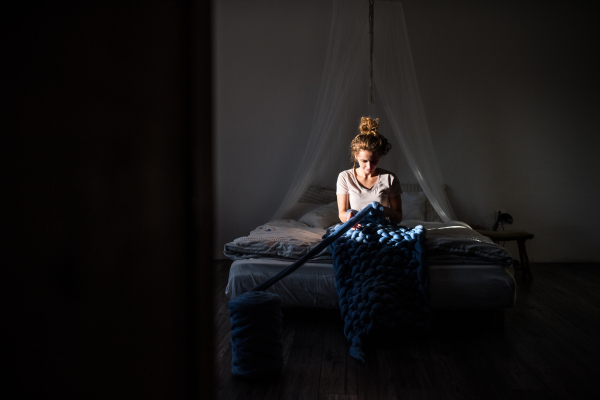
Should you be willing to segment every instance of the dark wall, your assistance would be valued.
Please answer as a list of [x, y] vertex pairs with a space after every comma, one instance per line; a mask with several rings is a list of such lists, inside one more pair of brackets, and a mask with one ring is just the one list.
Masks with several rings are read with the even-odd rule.
[[[3, 196], [7, 202], [5, 267], [9, 276], [8, 348], [11, 356], [8, 372], [21, 398], [51, 397], [96, 398], [177, 398], [211, 396], [210, 252], [212, 192], [210, 105], [210, 9], [202, 1], [151, 2], [76, 3], [68, 6], [47, 3], [25, 6], [4, 14], [3, 29], [4, 66], [2, 160], [7, 182]], [[200, 174], [194, 168], [194, 155], [200, 151], [203, 159]], [[202, 175], [202, 191], [195, 191], [195, 178]]]
[[[589, 180], [600, 173], [600, 137], [597, 133], [598, 88], [598, 2], [478, 1], [402, 0], [404, 13], [417, 79], [435, 153], [457, 218], [473, 225], [493, 226], [497, 209], [510, 213], [515, 220], [511, 228], [534, 232], [536, 238], [526, 244], [532, 262], [600, 262], [599, 234], [595, 228], [600, 222], [596, 201], [600, 196], [600, 186]], [[330, 1], [314, 0], [283, 2], [275, 0], [221, 0], [215, 3], [217, 213], [220, 222], [214, 256], [223, 257], [223, 245], [267, 222], [282, 202], [302, 158], [315, 111], [329, 37], [332, 7]], [[518, 258], [516, 242], [507, 242], [505, 247]], [[394, 170], [401, 179], [412, 176], [410, 171]], [[377, 20], [382, 1], [375, 1], [375, 25]], [[398, 146], [387, 157], [396, 157]], [[368, 76], [361, 78], [367, 88]], [[328, 168], [324, 161], [317, 168]], [[256, 24], [264, 19], [270, 24]], [[339, 150], [345, 153], [346, 143]]]

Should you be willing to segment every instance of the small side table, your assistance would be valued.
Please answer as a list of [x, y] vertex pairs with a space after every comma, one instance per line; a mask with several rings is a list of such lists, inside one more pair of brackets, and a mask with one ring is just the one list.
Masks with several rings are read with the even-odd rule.
[[531, 279], [532, 276], [525, 244], [526, 240], [535, 238], [533, 234], [527, 231], [523, 230], [490, 231], [486, 230], [475, 230], [479, 233], [488, 237], [495, 242], [513, 241], [516, 240], [518, 247], [521, 267], [514, 267], [518, 270], [523, 270]]

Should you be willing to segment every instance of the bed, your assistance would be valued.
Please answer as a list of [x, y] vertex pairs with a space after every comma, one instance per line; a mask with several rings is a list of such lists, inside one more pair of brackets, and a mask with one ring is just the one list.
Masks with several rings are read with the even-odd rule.
[[[401, 223], [408, 227], [422, 225], [427, 231], [427, 259], [428, 263], [430, 306], [432, 310], [502, 310], [512, 307], [516, 300], [516, 289], [511, 255], [503, 248], [459, 221], [441, 222], [418, 185], [403, 185], [402, 201], [405, 220]], [[247, 236], [239, 238], [225, 245], [224, 254], [233, 260], [225, 293], [231, 300], [275, 275], [307, 252], [320, 241], [328, 226], [338, 222], [336, 206], [334, 190], [310, 187], [290, 214], [295, 217], [271, 221], [258, 227]], [[339, 308], [331, 255], [326, 249], [292, 274], [278, 282], [268, 290], [281, 296], [283, 307], [313, 307], [329, 309]]]

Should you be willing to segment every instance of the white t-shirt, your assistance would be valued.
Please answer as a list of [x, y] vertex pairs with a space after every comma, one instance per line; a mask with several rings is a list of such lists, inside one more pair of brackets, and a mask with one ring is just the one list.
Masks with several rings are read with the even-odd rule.
[[378, 167], [379, 176], [377, 181], [370, 189], [366, 188], [359, 183], [356, 177], [355, 170], [351, 169], [343, 171], [339, 174], [337, 182], [336, 194], [345, 194], [349, 195], [349, 200], [350, 208], [359, 211], [373, 201], [377, 201], [383, 205], [389, 207], [389, 197], [400, 195], [402, 192], [399, 181], [393, 173]]

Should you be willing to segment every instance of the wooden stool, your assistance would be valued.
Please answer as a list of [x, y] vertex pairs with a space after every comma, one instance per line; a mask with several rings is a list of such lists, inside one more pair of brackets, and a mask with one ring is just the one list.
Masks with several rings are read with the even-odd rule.
[[532, 276], [525, 244], [526, 240], [534, 238], [533, 234], [524, 230], [491, 231], [483, 230], [475, 230], [481, 234], [487, 236], [496, 243], [500, 242], [517, 240], [521, 267], [513, 267], [518, 270], [522, 270], [531, 278]]

